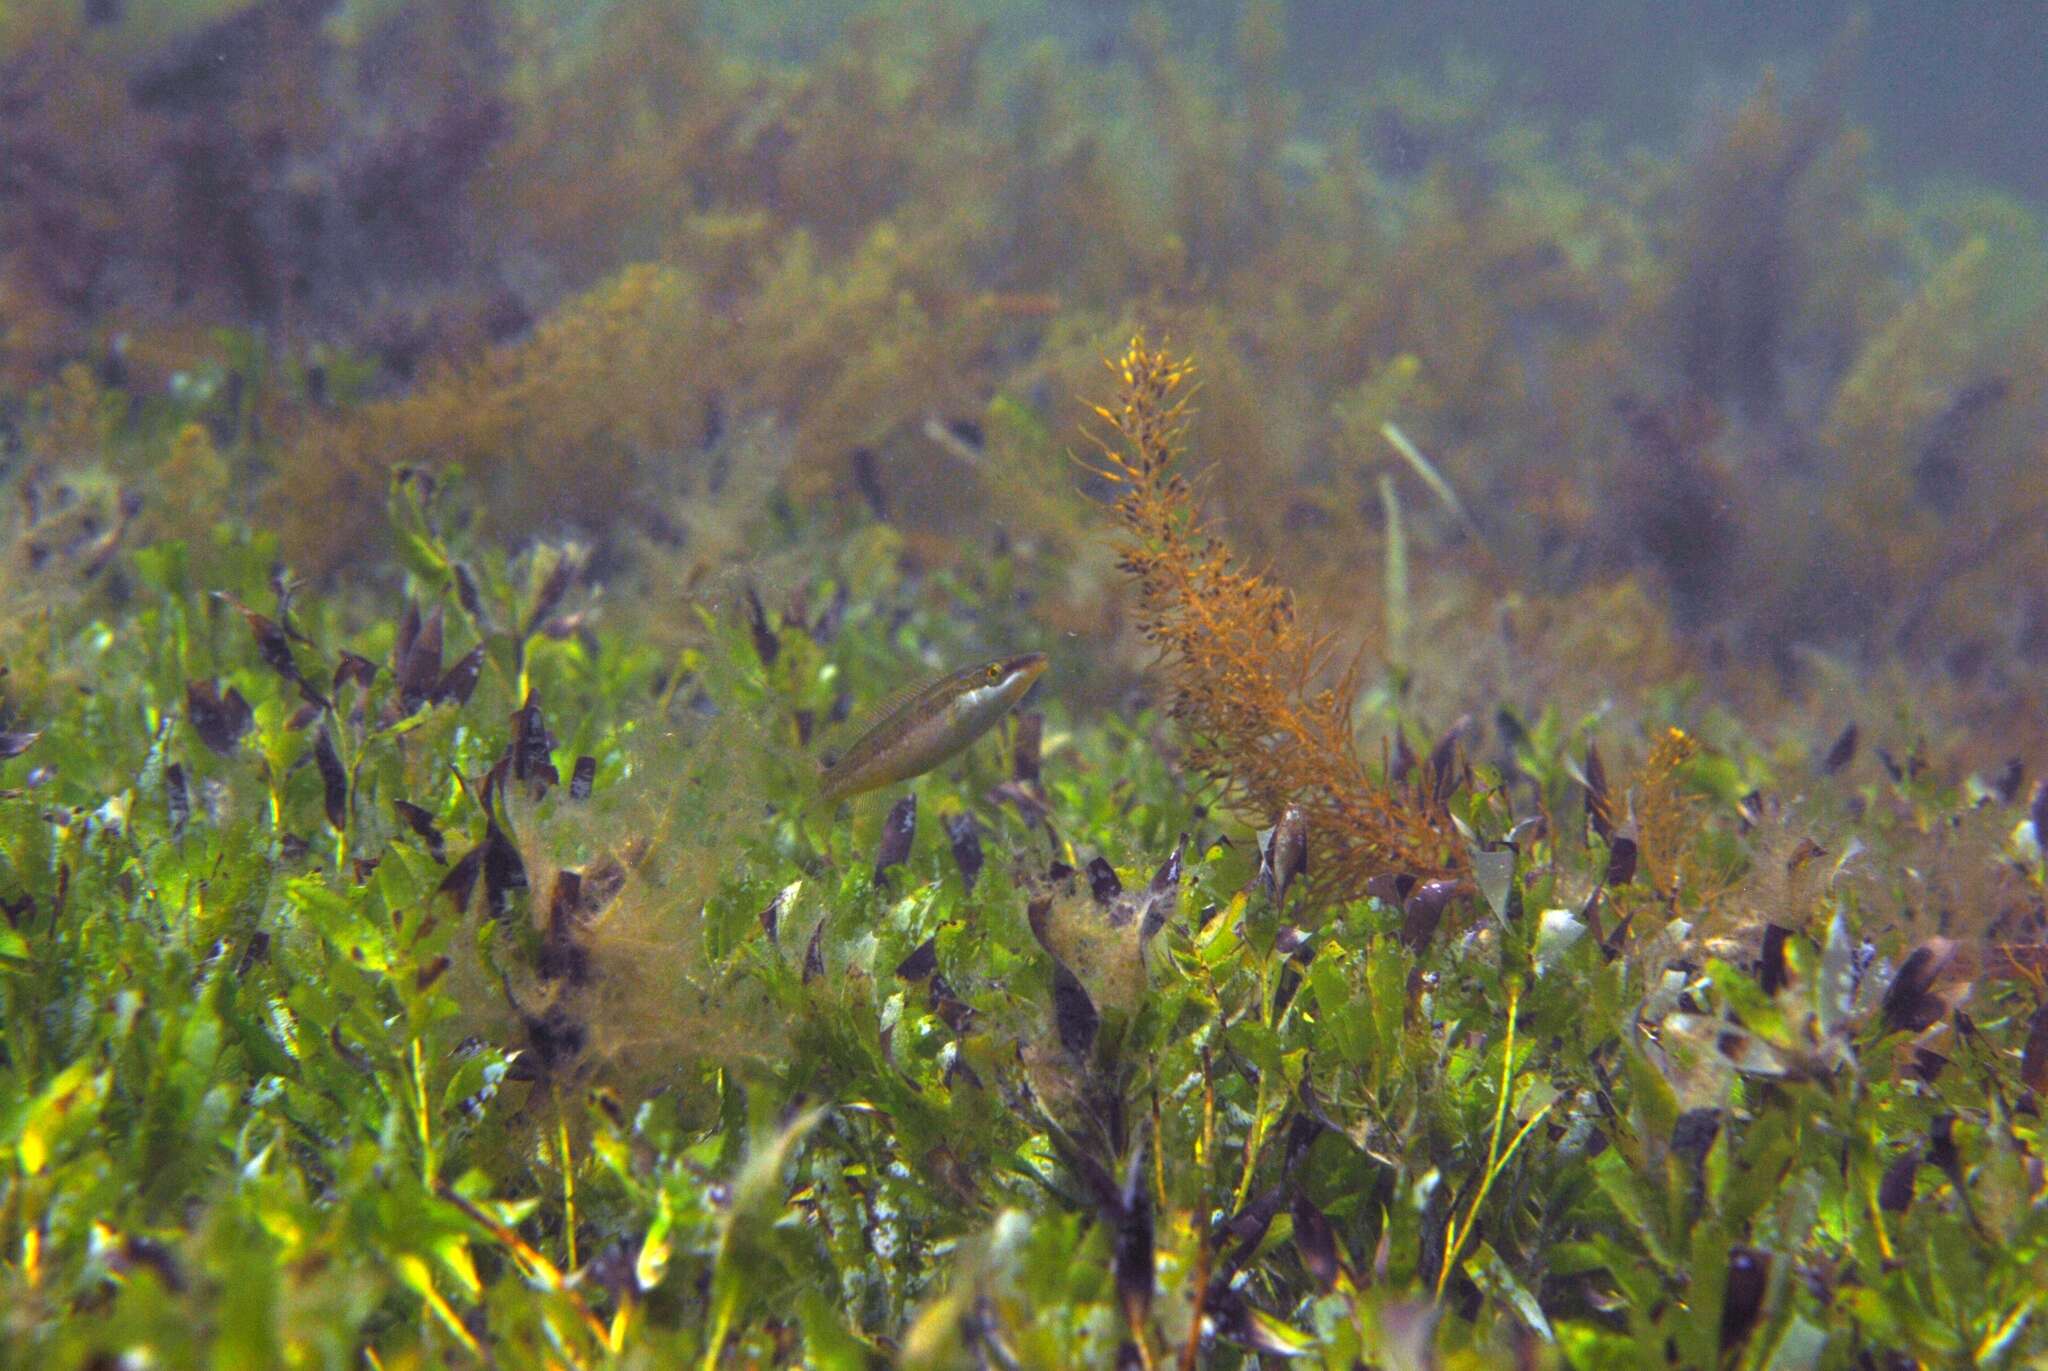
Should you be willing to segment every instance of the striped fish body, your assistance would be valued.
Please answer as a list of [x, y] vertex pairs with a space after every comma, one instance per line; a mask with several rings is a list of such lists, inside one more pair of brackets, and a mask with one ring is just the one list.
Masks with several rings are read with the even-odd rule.
[[1021, 699], [1046, 666], [1045, 654], [1033, 653], [1007, 657], [957, 671], [884, 703], [877, 711], [875, 719], [820, 776], [819, 800], [827, 804], [923, 774], [960, 752], [998, 723]]

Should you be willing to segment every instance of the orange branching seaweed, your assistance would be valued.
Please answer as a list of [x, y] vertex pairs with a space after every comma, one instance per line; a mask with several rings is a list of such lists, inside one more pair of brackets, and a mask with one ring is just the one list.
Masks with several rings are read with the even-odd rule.
[[1262, 816], [1277, 816], [1290, 804], [1301, 806], [1317, 839], [1316, 880], [1325, 894], [1362, 895], [1368, 878], [1388, 872], [1435, 876], [1452, 872], [1458, 857], [1429, 819], [1374, 779], [1358, 754], [1347, 713], [1356, 686], [1355, 666], [1337, 672], [1334, 684], [1317, 685], [1331, 674], [1330, 638], [1311, 636], [1298, 625], [1289, 591], [1238, 565], [1227, 545], [1203, 526], [1190, 482], [1174, 468], [1184, 441], [1191, 363], [1149, 348], [1140, 334], [1111, 366], [1121, 379], [1116, 404], [1094, 407], [1114, 436], [1096, 439], [1104, 460], [1091, 470], [1118, 488], [1114, 510], [1127, 535], [1118, 542], [1120, 565], [1138, 587], [1141, 632], [1159, 648], [1172, 691], [1170, 712], [1191, 734], [1189, 760], [1196, 769], [1223, 784], [1225, 801]]
[[1681, 866], [1699, 816], [1699, 801], [1684, 790], [1681, 769], [1699, 753], [1699, 743], [1681, 729], [1669, 728], [1653, 747], [1645, 763], [1638, 789], [1636, 815], [1643, 868], [1652, 886], [1662, 894], [1674, 894], [1684, 873]]

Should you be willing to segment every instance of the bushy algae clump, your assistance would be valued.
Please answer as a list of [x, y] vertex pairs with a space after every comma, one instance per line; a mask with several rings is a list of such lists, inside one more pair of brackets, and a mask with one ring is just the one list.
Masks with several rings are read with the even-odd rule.
[[1230, 550], [1201, 524], [1191, 481], [1178, 469], [1192, 364], [1149, 347], [1140, 334], [1112, 364], [1120, 383], [1113, 403], [1096, 411], [1113, 432], [1101, 445], [1100, 475], [1114, 490], [1114, 513], [1127, 534], [1119, 546], [1119, 564], [1135, 585], [1140, 607], [1137, 629], [1159, 651], [1170, 685], [1169, 712], [1190, 731], [1190, 766], [1224, 782], [1224, 798], [1264, 817], [1298, 805], [1326, 844], [1315, 877], [1338, 895], [1360, 896], [1373, 876], [1395, 873], [1411, 881], [1439, 876], [1463, 866], [1456, 849], [1431, 818], [1429, 804], [1403, 795], [1368, 771], [1353, 739], [1351, 705], [1361, 683], [1355, 666], [1322, 680], [1331, 665], [1331, 642], [1300, 627], [1290, 593], [1236, 563]]

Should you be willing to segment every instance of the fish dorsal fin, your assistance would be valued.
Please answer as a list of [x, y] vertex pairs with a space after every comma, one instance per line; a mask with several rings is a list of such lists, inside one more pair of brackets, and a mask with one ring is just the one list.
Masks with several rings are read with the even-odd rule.
[[[915, 701], [958, 677], [963, 671], [957, 670], [914, 679], [896, 687], [852, 714], [846, 722], [833, 728], [821, 739], [817, 755], [822, 766], [827, 750], [836, 752], [833, 765], [844, 758], [860, 741], [873, 733], [876, 728]], [[986, 668], [983, 664], [963, 669], [976, 672]]]

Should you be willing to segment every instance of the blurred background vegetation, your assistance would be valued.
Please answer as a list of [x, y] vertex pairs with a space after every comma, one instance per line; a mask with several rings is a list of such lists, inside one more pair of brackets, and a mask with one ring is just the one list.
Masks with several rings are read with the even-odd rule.
[[[274, 2], [146, 7], [24, 0], [1, 25], [0, 407], [27, 556], [239, 512], [277, 526], [295, 571], [361, 577], [386, 563], [381, 507], [390, 470], [463, 464], [497, 538], [581, 537], [604, 574], [658, 584], [752, 547], [735, 525], [780, 500], [807, 539], [886, 520], [923, 569], [973, 562], [998, 538], [1024, 549], [1042, 620], [1110, 662], [1119, 620], [1084, 544], [1090, 492], [1045, 475], [1073, 440], [1096, 365], [1140, 323], [1203, 359], [1195, 461], [1231, 537], [1353, 644], [1385, 652], [1384, 615], [1360, 612], [1360, 573], [1384, 564], [1383, 474], [1407, 494], [1406, 686], [1445, 721], [1489, 701], [1586, 700], [1686, 674], [1757, 718], [1853, 680], [2009, 750], [2041, 743], [2038, 693], [2023, 688], [2048, 651], [2039, 484], [2045, 264], [2039, 220], [2001, 147], [2031, 145], [2019, 122], [1990, 139], [1945, 136], [1993, 106], [2040, 45], [1991, 41], [2020, 18], [1950, 23], [1921, 6], [1675, 27], [1670, 43], [1623, 42], [1653, 19], [1640, 7], [1467, 6], [1466, 24], [1307, 4], [777, 6]], [[2004, 52], [1922, 100], [1938, 51]], [[1382, 430], [1394, 423], [1441, 478], [1423, 485]]]

